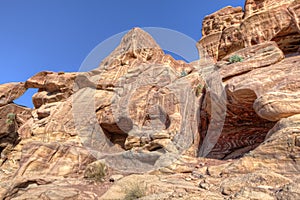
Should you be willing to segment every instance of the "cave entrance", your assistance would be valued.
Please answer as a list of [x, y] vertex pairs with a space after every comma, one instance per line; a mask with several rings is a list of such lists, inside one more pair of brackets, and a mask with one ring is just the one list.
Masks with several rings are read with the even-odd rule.
[[121, 117], [118, 121], [118, 123], [111, 124], [107, 123], [100, 123], [101, 128], [102, 128], [105, 135], [110, 141], [112, 143], [119, 146], [123, 149], [125, 150], [125, 142], [128, 136], [128, 132], [133, 128], [133, 124], [130, 118]]

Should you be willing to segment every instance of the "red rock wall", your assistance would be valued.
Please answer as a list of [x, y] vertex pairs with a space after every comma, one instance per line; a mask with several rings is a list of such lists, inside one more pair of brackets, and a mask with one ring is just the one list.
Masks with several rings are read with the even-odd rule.
[[245, 47], [262, 43], [268, 41], [275, 41], [283, 52], [287, 55], [288, 54], [298, 53], [300, 42], [299, 24], [300, 24], [299, 0], [259, 0], [248, 0], [245, 4], [245, 9], [244, 13], [240, 6], [236, 8], [228, 7], [224, 8], [206, 17], [203, 22], [202, 32], [203, 38], [198, 43], [198, 47], [206, 49], [210, 56], [214, 57], [216, 61], [221, 59], [227, 55]]

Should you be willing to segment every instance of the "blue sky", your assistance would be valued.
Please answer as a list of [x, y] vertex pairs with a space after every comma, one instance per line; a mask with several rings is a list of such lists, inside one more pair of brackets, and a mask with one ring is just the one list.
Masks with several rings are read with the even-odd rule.
[[[100, 43], [111, 36], [130, 29], [134, 27], [162, 27], [178, 31], [187, 35], [197, 41], [201, 38], [201, 25], [204, 17], [228, 5], [235, 6], [244, 6], [244, 0], [154, 0], [150, 1], [136, 0], [25, 0], [0, 0], [0, 65], [1, 69], [0, 78], [0, 83], [25, 81], [30, 77], [40, 71], [46, 70], [53, 71], [63, 71], [67, 72], [78, 71], [81, 64], [90, 51]], [[15, 102], [21, 104], [31, 106], [31, 96], [34, 91], [31, 91]]]

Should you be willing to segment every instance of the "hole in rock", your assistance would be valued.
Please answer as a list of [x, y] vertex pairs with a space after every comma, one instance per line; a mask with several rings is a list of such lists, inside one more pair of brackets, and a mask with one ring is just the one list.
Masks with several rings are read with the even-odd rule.
[[299, 53], [298, 51], [300, 43], [300, 35], [298, 32], [292, 33], [288, 35], [284, 35], [286, 34], [285, 30], [284, 30], [280, 32], [270, 41], [275, 41], [280, 49], [282, 50], [286, 57], [293, 56], [297, 55]]
[[252, 38], [251, 41], [251, 45], [255, 45], [258, 44], [257, 39]]
[[162, 146], [158, 145], [159, 146], [154, 147], [148, 150], [152, 152], [155, 151], [162, 153], [165, 153], [166, 152], [164, 148]]
[[113, 131], [114, 128], [116, 131], [117, 127], [116, 125], [106, 124], [100, 124], [101, 128], [102, 128], [105, 135], [110, 141], [112, 143], [119, 146], [123, 149], [125, 149], [125, 141], [128, 135], [129, 134], [123, 133], [125, 132]]
[[5, 148], [0, 146], [0, 155], [4, 149]]
[[31, 88], [29, 89], [20, 97], [18, 99], [14, 100], [14, 104], [15, 103], [19, 105], [31, 108], [35, 108], [34, 107], [32, 99], [32, 97], [36, 92], [37, 94], [38, 89], [35, 89]]
[[118, 145], [122, 148], [125, 149], [125, 142], [128, 135], [127, 133], [133, 128], [133, 124], [130, 118], [122, 117], [118, 120], [118, 123], [116, 124], [101, 123], [100, 125], [104, 132], [104, 133], [106, 136], [113, 144]]
[[[247, 89], [242, 90], [232, 93], [227, 90], [227, 110], [224, 124], [221, 130], [221, 134], [218, 135], [219, 132], [215, 130], [208, 133], [208, 127], [212, 120], [211, 112], [211, 100], [208, 93], [206, 93], [205, 99], [202, 104], [201, 111], [201, 138], [199, 148], [205, 149], [211, 146], [213, 147], [209, 152], [206, 157], [210, 158], [223, 160], [232, 159], [236, 159], [241, 157], [261, 144], [265, 139], [266, 135], [275, 124], [276, 123], [263, 119], [257, 115], [253, 107], [253, 103], [257, 97], [254, 91]], [[205, 142], [205, 137], [211, 138]]]

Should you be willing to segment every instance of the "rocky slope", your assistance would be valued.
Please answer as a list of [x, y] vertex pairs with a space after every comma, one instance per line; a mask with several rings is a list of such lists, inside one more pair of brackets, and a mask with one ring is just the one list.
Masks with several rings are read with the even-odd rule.
[[[118, 47], [93, 71], [70, 73], [41, 72], [30, 78], [24, 83], [11, 83], [0, 85], [0, 199], [132, 199], [137, 196], [145, 199], [300, 199], [300, 42], [300, 0], [246, 0], [245, 9], [227, 7], [206, 17], [203, 22], [203, 36], [197, 45], [202, 56], [200, 60], [192, 63], [175, 60], [164, 52], [149, 34], [138, 28], [133, 29], [125, 35]], [[24, 93], [28, 88], [39, 88], [38, 92], [33, 96], [34, 109], [16, 105], [13, 101]], [[206, 50], [214, 61], [205, 58], [202, 49]]]

